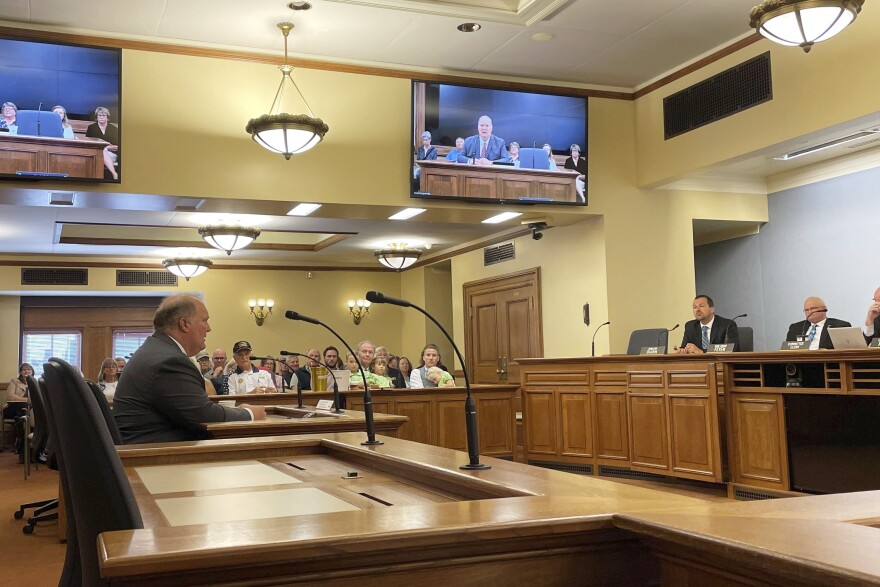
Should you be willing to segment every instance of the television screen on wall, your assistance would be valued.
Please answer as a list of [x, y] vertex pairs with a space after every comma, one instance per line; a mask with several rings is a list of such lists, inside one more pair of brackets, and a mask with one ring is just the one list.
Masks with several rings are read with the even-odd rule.
[[121, 108], [121, 51], [117, 49], [32, 41], [0, 37], [0, 179], [42, 179], [96, 182], [119, 182], [122, 173]]
[[417, 81], [413, 81], [413, 112], [411, 194], [414, 198], [449, 199], [506, 203], [588, 205], [587, 143], [588, 119], [587, 97], [549, 94]]

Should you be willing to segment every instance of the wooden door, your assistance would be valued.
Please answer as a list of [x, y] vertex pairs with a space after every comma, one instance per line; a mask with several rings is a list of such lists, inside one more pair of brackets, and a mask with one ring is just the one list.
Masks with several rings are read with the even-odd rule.
[[783, 400], [782, 394], [732, 394], [733, 451], [732, 460], [732, 476], [734, 482], [743, 484], [783, 490], [789, 490], [789, 483]]
[[502, 381], [519, 382], [519, 366], [513, 359], [527, 357], [543, 357], [539, 267], [522, 272], [464, 284], [465, 307], [467, 312], [466, 354], [472, 383], [496, 383]]

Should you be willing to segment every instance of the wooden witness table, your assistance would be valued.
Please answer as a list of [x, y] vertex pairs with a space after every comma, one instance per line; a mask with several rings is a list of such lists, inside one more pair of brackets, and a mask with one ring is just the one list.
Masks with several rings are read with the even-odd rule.
[[538, 198], [561, 202], [577, 202], [576, 183], [577, 171], [568, 169], [544, 170], [521, 168], [500, 165], [486, 166], [469, 165], [437, 160], [421, 160], [416, 162], [420, 169], [419, 175], [420, 191], [435, 196], [464, 197], [487, 199], [516, 200], [526, 198]]
[[[557, 468], [595, 473], [633, 471], [713, 482], [728, 482], [732, 494], [742, 489], [752, 497], [784, 495], [792, 490], [789, 457], [790, 451], [785, 404], [810, 395], [844, 396], [850, 398], [880, 395], [880, 351], [875, 349], [839, 351], [832, 350], [692, 355], [614, 356], [559, 359], [517, 359], [521, 367], [525, 461]], [[804, 376], [800, 387], [786, 387], [786, 366], [791, 366]], [[855, 453], [844, 457], [852, 460], [852, 467], [866, 466]]]
[[[366, 431], [364, 412], [346, 409], [339, 415], [331, 411], [317, 410], [313, 407], [298, 408], [291, 406], [278, 406], [266, 405], [267, 419], [255, 421], [238, 421], [211, 423], [205, 424], [205, 429], [212, 438], [231, 438], [269, 436], [292, 434], [314, 434], [338, 432]], [[373, 418], [377, 433], [386, 434], [393, 434], [407, 421], [407, 417], [388, 414], [376, 413]]]
[[466, 453], [385, 437], [383, 446], [362, 447], [363, 433], [202, 441], [118, 448], [147, 529], [103, 533], [99, 538], [102, 575], [114, 584], [217, 584], [390, 585], [415, 584], [606, 585], [610, 583], [647, 586], [659, 578], [659, 566], [636, 539], [613, 528], [612, 514], [619, 511], [638, 511], [697, 505], [696, 499], [484, 457], [491, 470], [463, 471], [458, 467], [468, 461]]
[[[371, 391], [374, 412], [377, 424], [379, 413], [405, 416], [409, 419], [395, 432], [382, 432], [399, 438], [459, 450], [467, 450], [464, 413], [465, 388], [439, 388], [409, 389], [375, 389]], [[479, 429], [480, 453], [489, 456], [512, 459], [516, 448], [516, 407], [518, 385], [473, 385], [472, 392], [477, 411]], [[296, 393], [223, 396], [210, 396], [213, 401], [234, 400], [238, 403], [252, 403], [258, 405], [296, 405]], [[363, 410], [363, 390], [341, 391], [346, 397], [347, 406], [355, 410]], [[333, 399], [333, 393], [303, 391], [303, 405], [314, 406], [321, 399]]]
[[0, 174], [15, 174], [20, 171], [45, 173], [66, 174], [71, 177], [94, 179], [104, 179], [103, 149], [110, 143], [100, 140], [84, 139], [80, 140], [20, 135], [14, 135], [7, 133], [0, 133]]

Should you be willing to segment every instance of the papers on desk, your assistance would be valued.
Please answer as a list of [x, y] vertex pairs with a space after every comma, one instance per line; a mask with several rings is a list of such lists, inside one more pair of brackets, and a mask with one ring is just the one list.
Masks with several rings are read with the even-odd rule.
[[157, 499], [156, 503], [168, 521], [173, 526], [273, 518], [345, 511], [357, 511], [361, 509], [319, 489], [309, 487], [277, 490], [235, 493], [206, 496], [161, 499]]
[[146, 488], [153, 495], [178, 492], [227, 489], [301, 483], [301, 481], [265, 464], [254, 460], [250, 461], [216, 462], [142, 467], [135, 468]]

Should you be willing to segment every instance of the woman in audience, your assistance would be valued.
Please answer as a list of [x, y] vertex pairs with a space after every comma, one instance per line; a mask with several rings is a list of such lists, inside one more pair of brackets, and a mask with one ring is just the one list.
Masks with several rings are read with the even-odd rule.
[[388, 368], [390, 369], [394, 369], [398, 370], [399, 357], [394, 355], [390, 355], [388, 359]]
[[552, 153], [552, 147], [548, 144], [543, 144], [543, 150], [547, 153], [548, 157], [549, 165], [548, 169], [553, 171], [557, 170], [557, 165]]
[[429, 344], [424, 347], [421, 355], [420, 364], [418, 369], [412, 371], [410, 379], [410, 387], [414, 389], [429, 387], [434, 387], [438, 386], [427, 378], [427, 370], [432, 367], [438, 366], [441, 359], [438, 345], [433, 344]]
[[280, 375], [276, 374], [275, 367], [275, 360], [271, 358], [266, 358], [261, 360], [260, 369], [266, 371], [272, 375], [275, 385], [276, 389], [282, 389], [282, 379]]
[[113, 358], [106, 358], [102, 363], [96, 380], [99, 387], [103, 392], [108, 401], [112, 403], [118, 382], [117, 379], [118, 366]]
[[95, 114], [96, 122], [92, 124], [87, 128], [86, 137], [91, 138], [97, 138], [110, 143], [103, 151], [104, 165], [114, 180], [118, 179], [118, 174], [116, 170], [116, 166], [120, 156], [119, 147], [119, 132], [117, 127], [109, 123], [110, 113], [108, 109], [102, 106], [95, 109]]
[[576, 144], [572, 144], [570, 148], [571, 156], [567, 158], [564, 164], [564, 168], [577, 171], [579, 174], [576, 178], [576, 190], [579, 202], [586, 202], [585, 193], [585, 178], [587, 171], [587, 160], [581, 157], [580, 147]]
[[123, 371], [126, 364], [126, 359], [121, 356], [113, 358], [117, 365], [117, 378], [121, 375]]
[[16, 122], [17, 116], [17, 106], [11, 102], [4, 102], [0, 108], [0, 129], [8, 129], [10, 133], [14, 133], [17, 128]]
[[405, 356], [399, 358], [398, 365], [398, 369], [401, 373], [403, 379], [405, 383], [406, 388], [410, 388], [410, 379], [412, 371], [412, 365], [409, 359]]
[[57, 105], [51, 110], [61, 118], [63, 133], [63, 138], [70, 139], [76, 139], [73, 128], [70, 124], [66, 110], [62, 105]]
[[[19, 368], [19, 376], [11, 380], [7, 387], [7, 402], [19, 402], [7, 405], [3, 410], [2, 418], [7, 419], [16, 419], [27, 414], [28, 410], [28, 404], [23, 402], [27, 402], [28, 398], [28, 391], [26, 377], [34, 375], [33, 367], [27, 363], [22, 363]], [[24, 427], [19, 427], [16, 422], [15, 433], [15, 442], [14, 440], [15, 453], [21, 455], [23, 445]]]

